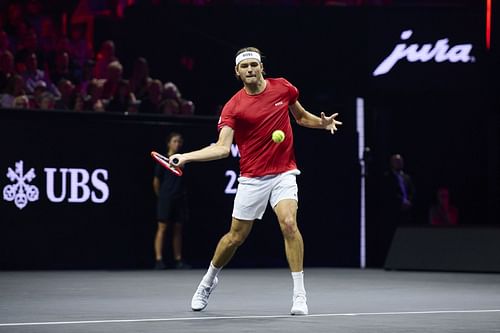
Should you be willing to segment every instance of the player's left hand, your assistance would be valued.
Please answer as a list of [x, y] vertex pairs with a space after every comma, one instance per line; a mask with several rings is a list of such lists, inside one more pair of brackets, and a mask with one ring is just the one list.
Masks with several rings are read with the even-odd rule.
[[338, 121], [335, 119], [338, 115], [338, 113], [336, 113], [328, 117], [326, 117], [324, 112], [321, 112], [321, 123], [324, 128], [324, 129], [329, 130], [333, 135], [334, 133], [334, 132], [338, 130], [336, 126], [337, 125], [342, 125], [342, 122]]

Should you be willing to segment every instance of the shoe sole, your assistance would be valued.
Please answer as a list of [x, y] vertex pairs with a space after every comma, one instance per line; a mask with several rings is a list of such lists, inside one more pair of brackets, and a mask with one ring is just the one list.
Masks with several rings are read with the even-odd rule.
[[295, 311], [291, 312], [292, 317], [293, 316], [297, 316], [308, 315], [308, 312], [305, 313], [301, 311]]

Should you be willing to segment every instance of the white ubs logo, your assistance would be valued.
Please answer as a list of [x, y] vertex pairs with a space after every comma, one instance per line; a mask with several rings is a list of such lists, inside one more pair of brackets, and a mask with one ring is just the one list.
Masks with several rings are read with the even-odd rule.
[[29, 202], [37, 201], [39, 197], [39, 191], [37, 187], [29, 184], [36, 176], [33, 167], [26, 173], [24, 173], [24, 164], [22, 160], [15, 163], [15, 170], [8, 168], [7, 177], [13, 184], [6, 185], [3, 189], [3, 197], [5, 201], [14, 201], [14, 203], [19, 209], [23, 209]]
[[[96, 169], [90, 172], [85, 169], [77, 168], [44, 168], [46, 183], [46, 195], [49, 201], [55, 203], [59, 203], [66, 200], [69, 203], [83, 203], [89, 201], [96, 203], [103, 203], [108, 200], [110, 192], [107, 182], [108, 178], [108, 170], [102, 169]], [[15, 170], [8, 168], [7, 176], [13, 184], [6, 185], [3, 190], [3, 199], [9, 202], [13, 201], [19, 209], [23, 209], [29, 202], [33, 202], [39, 200], [39, 189], [34, 185], [29, 184], [36, 176], [34, 168], [32, 168], [26, 173], [24, 173], [24, 163], [22, 160], [15, 163]], [[56, 183], [59, 185], [56, 190]]]
[[283, 105], [283, 101], [280, 101], [274, 104], [275, 106], [279, 106]]
[[[459, 62], [472, 62], [475, 60], [473, 56], [469, 55], [472, 49], [472, 44], [460, 44], [450, 47], [448, 44], [449, 39], [445, 38], [437, 41], [434, 45], [431, 43], [420, 45], [415, 43], [407, 45], [406, 43], [397, 44], [391, 54], [385, 59], [380, 64], [373, 72], [373, 76], [376, 76], [388, 73], [398, 61], [406, 58], [407, 61], [412, 62], [427, 62], [434, 59], [437, 63], [447, 61], [454, 63]], [[413, 32], [412, 30], [406, 30], [401, 33], [401, 40], [407, 40], [412, 36]]]

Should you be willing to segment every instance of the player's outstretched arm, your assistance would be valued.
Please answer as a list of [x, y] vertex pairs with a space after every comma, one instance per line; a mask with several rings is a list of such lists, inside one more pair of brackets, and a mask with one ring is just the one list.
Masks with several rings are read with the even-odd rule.
[[209, 146], [199, 150], [187, 153], [181, 154], [177, 154], [170, 156], [170, 161], [178, 160], [178, 163], [172, 163], [176, 166], [182, 166], [187, 163], [192, 162], [210, 161], [225, 158], [229, 156], [232, 142], [233, 142], [234, 132], [232, 128], [225, 126], [220, 131], [218, 140], [216, 144]]
[[333, 135], [337, 129], [337, 125], [342, 125], [342, 122], [338, 121], [335, 119], [338, 115], [338, 112], [328, 117], [322, 112], [320, 117], [316, 116], [305, 110], [303, 106], [297, 101], [297, 102], [290, 106], [290, 110], [299, 125], [310, 128], [314, 128], [323, 129], [329, 130]]

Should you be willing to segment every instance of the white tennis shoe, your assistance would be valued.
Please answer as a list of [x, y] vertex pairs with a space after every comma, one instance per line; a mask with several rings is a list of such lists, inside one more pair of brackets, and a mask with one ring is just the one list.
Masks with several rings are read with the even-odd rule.
[[201, 311], [207, 307], [208, 303], [208, 299], [210, 295], [216, 287], [218, 283], [218, 279], [216, 276], [211, 286], [208, 287], [203, 285], [203, 281], [201, 282], [200, 283], [194, 295], [193, 296], [191, 303], [191, 307], [193, 311]]
[[294, 295], [293, 300], [293, 304], [291, 310], [291, 315], [307, 315], [308, 313], [308, 309], [306, 296], [303, 294], [297, 294], [299, 295]]

